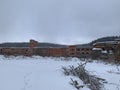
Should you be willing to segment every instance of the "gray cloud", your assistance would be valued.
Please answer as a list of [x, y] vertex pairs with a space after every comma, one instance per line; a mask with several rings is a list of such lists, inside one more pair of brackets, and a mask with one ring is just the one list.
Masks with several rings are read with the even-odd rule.
[[0, 32], [1, 30], [0, 37], [0, 42], [13, 41], [27, 41], [32, 38], [43, 42], [51, 42], [67, 44], [75, 44], [86, 43], [99, 37], [114, 35], [120, 35], [120, 0], [98, 0], [100, 1], [94, 0], [1, 0], [0, 3]]

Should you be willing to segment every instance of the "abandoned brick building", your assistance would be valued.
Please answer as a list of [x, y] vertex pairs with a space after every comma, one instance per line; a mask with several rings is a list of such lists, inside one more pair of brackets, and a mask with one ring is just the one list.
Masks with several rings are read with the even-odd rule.
[[[16, 45], [11, 45], [10, 47], [6, 45], [0, 46], [0, 54], [3, 55], [12, 55], [16, 56], [20, 55], [29, 56], [36, 55], [43, 56], [62, 57], [74, 57], [85, 58], [89, 58], [94, 57], [94, 51], [96, 51], [92, 49], [96, 48], [100, 48], [99, 50], [101, 53], [101, 50], [106, 50], [108, 54], [103, 54], [105, 55], [104, 58], [106, 58], [109, 53], [110, 55], [108, 56], [112, 56], [111, 52], [111, 50], [114, 55], [114, 59], [117, 60], [119, 60], [120, 62], [120, 39], [118, 39], [114, 41], [102, 42], [98, 42], [93, 45], [94, 46], [86, 45], [67, 45], [69, 46], [65, 45], [66, 46], [62, 45], [58, 46], [54, 45], [50, 46], [52, 45], [46, 45], [38, 42], [34, 40], [30, 40], [30, 42], [28, 44], [22, 45], [20, 43]], [[95, 56], [98, 58], [101, 54], [95, 52]]]
[[68, 46], [54, 47], [48, 46], [46, 47], [38, 46], [39, 43], [38, 42], [34, 40], [30, 40], [29, 45], [30, 46], [22, 47], [1, 47], [0, 50], [0, 54], [5, 55], [16, 55], [14, 56], [21, 55], [30, 56], [35, 55], [46, 56], [61, 57], [59, 56], [66, 57], [70, 57], [68, 56], [73, 57], [91, 57], [92, 51], [92, 46], [81, 46], [83, 45], [79, 46], [72, 45]]

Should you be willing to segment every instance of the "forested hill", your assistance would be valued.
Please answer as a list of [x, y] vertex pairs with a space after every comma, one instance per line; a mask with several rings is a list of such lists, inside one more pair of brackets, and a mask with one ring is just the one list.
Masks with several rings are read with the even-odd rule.
[[[13, 43], [4, 43], [0, 44], [0, 47], [29, 47], [29, 43], [28, 42], [24, 42], [20, 43], [15, 42]], [[42, 48], [55, 47], [68, 47], [65, 45], [58, 44], [50, 43], [38, 43], [38, 47]]]
[[113, 41], [118, 38], [120, 38], [120, 36], [107, 36], [109, 37], [105, 37], [99, 38], [89, 43], [91, 45], [92, 45], [97, 42], [102, 42], [109, 41]]
[[[120, 38], [120, 36], [107, 36], [109, 37], [105, 37], [99, 38], [95, 40], [90, 42], [91, 43], [85, 44], [80, 44], [74, 45], [78, 47], [88, 46], [92, 46], [94, 43], [99, 42], [112, 41], [113, 41], [118, 38]], [[19, 43], [15, 42], [13, 43], [2, 43], [1, 42], [0, 47], [29, 47], [29, 43], [27, 42], [23, 42]], [[42, 42], [44, 43], [40, 42], [42, 43], [38, 43], [38, 47], [42, 48], [55, 47], [63, 47], [64, 48], [68, 46], [66, 45], [57, 44], [51, 43], [46, 43]]]

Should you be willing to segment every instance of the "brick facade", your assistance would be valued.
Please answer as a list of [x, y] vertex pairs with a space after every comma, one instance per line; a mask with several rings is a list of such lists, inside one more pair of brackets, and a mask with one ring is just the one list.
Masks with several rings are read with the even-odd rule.
[[34, 40], [31, 39], [30, 42], [30, 48], [33, 48], [38, 46], [38, 42]]
[[29, 55], [30, 53], [29, 52], [29, 48], [15, 48], [11, 47], [13, 48], [1, 48], [1, 54], [6, 55], [16, 55], [14, 56], [19, 55]]
[[49, 48], [49, 55], [54, 57], [58, 57], [63, 56], [63, 57], [67, 56], [67, 48]]
[[69, 46], [68, 49], [68, 56], [75, 57], [73, 56], [78, 57], [91, 57], [92, 53], [92, 47], [90, 46], [83, 46], [77, 47], [79, 46], [71, 45], [73, 46]]
[[30, 40], [30, 42], [29, 47], [13, 47], [1, 48], [0, 50], [0, 54], [5, 55], [16, 55], [14, 56], [21, 55], [30, 56], [35, 55], [46, 56], [61, 57], [59, 56], [65, 57], [69, 57], [67, 56], [74, 57], [74, 56], [77, 57], [75, 56], [79, 57], [83, 57], [81, 56], [88, 57], [86, 56], [91, 55], [92, 49], [89, 47], [85, 47], [83, 48], [74, 46], [74, 45], [69, 46], [65, 48], [66, 47], [48, 47], [44, 48], [42, 47], [38, 47], [38, 42], [34, 40]]
[[76, 57], [76, 46], [72, 45], [68, 47], [68, 56], [74, 57], [75, 55]]

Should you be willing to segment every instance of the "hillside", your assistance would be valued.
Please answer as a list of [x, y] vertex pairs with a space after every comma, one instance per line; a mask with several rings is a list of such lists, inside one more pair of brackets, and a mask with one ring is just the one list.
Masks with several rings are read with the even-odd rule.
[[[1, 42], [0, 47], [29, 47], [29, 43], [28, 42], [24, 42], [20, 43], [15, 42], [13, 43], [2, 43]], [[38, 47], [46, 48], [49, 47], [67, 47], [67, 45], [56, 44], [52, 43], [38, 43]]]
[[[94, 40], [89, 43], [85, 44], [76, 44], [75, 46], [79, 47], [86, 46], [92, 46], [94, 43], [99, 42], [112, 41], [113, 41], [118, 38], [120, 38], [120, 36], [109, 36], [105, 37], [99, 38], [95, 40]], [[1, 42], [0, 47], [29, 47], [29, 43], [27, 42], [20, 42], [22, 43], [18, 42], [20, 43], [16, 42], [12, 42], [14, 43], [10, 42], [8, 43], [2, 43]], [[63, 47], [63, 48], [67, 47], [67, 45], [57, 44], [53, 43], [39, 42], [38, 45], [38, 47], [42, 48], [55, 47]]]
[[109, 36], [105, 37], [99, 38], [95, 40], [94, 40], [88, 44], [92, 45], [97, 42], [102, 42], [109, 41], [113, 41], [118, 38], [120, 38], [120, 36]]

